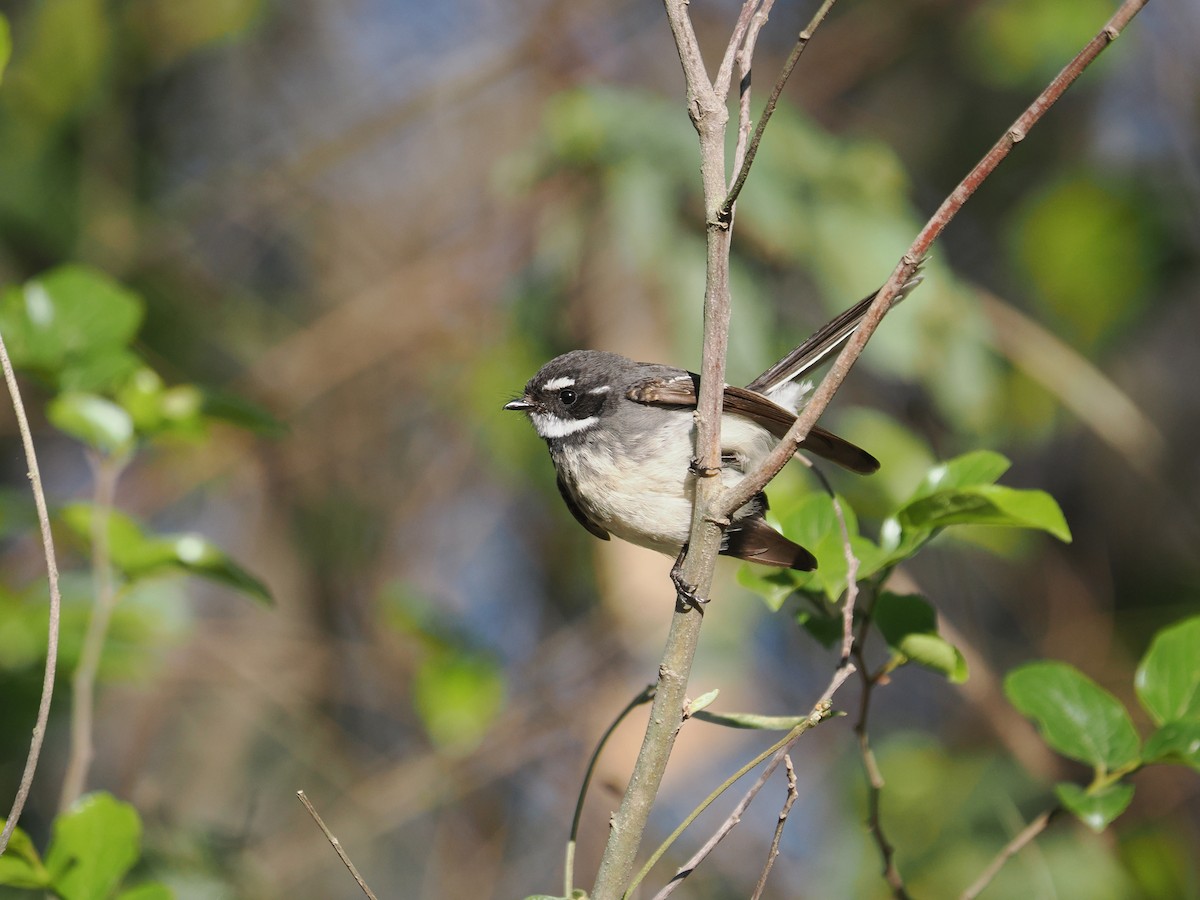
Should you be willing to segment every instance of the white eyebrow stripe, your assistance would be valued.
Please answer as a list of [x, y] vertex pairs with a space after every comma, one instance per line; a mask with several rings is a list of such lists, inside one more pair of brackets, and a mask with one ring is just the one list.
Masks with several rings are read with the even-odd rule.
[[612, 386], [608, 385], [603, 385], [598, 387], [591, 389], [587, 391], [588, 394], [597, 395], [606, 393], [610, 391]]
[[573, 386], [575, 385], [575, 378], [568, 376], [560, 376], [550, 380], [543, 386], [543, 390], [550, 391], [554, 391]]
[[582, 419], [564, 419], [547, 413], [533, 413], [531, 417], [538, 433], [543, 439], [562, 438], [589, 428], [599, 422], [599, 416], [593, 416]]

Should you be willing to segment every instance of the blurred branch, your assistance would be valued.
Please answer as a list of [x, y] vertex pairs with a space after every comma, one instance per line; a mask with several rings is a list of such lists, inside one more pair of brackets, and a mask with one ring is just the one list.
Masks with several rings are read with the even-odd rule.
[[127, 460], [124, 455], [104, 455], [89, 450], [88, 457], [94, 479], [92, 525], [92, 554], [93, 604], [76, 669], [72, 679], [72, 697], [70, 751], [59, 803], [60, 811], [68, 809], [83, 792], [94, 753], [93, 740], [93, 726], [95, 699], [95, 683], [109, 626], [118, 598], [113, 581], [108, 533], [110, 515], [114, 505], [117, 483]]
[[764, 460], [760, 467], [722, 495], [718, 513], [728, 517], [765, 487], [791, 458], [831, 400], [891, 305], [896, 292], [909, 280], [937, 238], [970, 197], [991, 174], [1017, 143], [1023, 140], [1046, 112], [1107, 46], [1119, 36], [1121, 30], [1148, 0], [1126, 0], [1110, 20], [1060, 72], [941, 204], [903, 256], [865, 314], [860, 325], [844, 346], [788, 433]]
[[303, 790], [297, 790], [297, 796], [305, 807], [356, 882], [363, 893], [371, 900], [377, 900], [376, 896], [365, 882], [348, 856], [337, 838], [328, 827], [307, 797]]
[[996, 347], [1019, 369], [1037, 382], [1123, 457], [1129, 465], [1145, 477], [1156, 479], [1164, 445], [1163, 437], [1152, 421], [1140, 411], [1136, 403], [1101, 371], [1066, 343], [1008, 303], [986, 290], [978, 290], [984, 311], [991, 323]]
[[960, 896], [959, 900], [975, 900], [987, 887], [1006, 862], [1038, 836], [1049, 824], [1052, 819], [1062, 810], [1059, 806], [1042, 813], [1031, 822], [1006, 845], [981, 874]]
[[46, 661], [38, 711], [33, 729], [30, 747], [16, 795], [0, 836], [0, 856], [5, 852], [12, 834], [18, 823], [33, 781], [45, 735], [54, 687], [60, 628], [61, 600], [58, 583], [58, 570], [44, 492], [35, 450], [25, 410], [10, 359], [2, 337], [0, 335], [0, 359], [22, 441], [41, 533], [48, 578], [49, 600], [49, 614]]
[[785, 755], [784, 760], [786, 772], [787, 786], [786, 798], [778, 817], [767, 859], [751, 900], [759, 900], [765, 887], [768, 876], [778, 855], [782, 833], [791, 809], [797, 798], [797, 781], [793, 764], [789, 755]]

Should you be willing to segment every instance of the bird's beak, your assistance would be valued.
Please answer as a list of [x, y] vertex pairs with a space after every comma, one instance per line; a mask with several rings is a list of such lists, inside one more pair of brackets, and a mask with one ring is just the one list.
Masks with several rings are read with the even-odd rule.
[[526, 411], [531, 409], [535, 406], [531, 401], [526, 398], [520, 398], [506, 403], [503, 408], [505, 410]]

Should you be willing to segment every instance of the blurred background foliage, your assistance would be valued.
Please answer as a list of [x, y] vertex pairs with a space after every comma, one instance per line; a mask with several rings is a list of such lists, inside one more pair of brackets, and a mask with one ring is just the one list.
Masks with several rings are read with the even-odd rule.
[[[305, 789], [381, 896], [510, 897], [554, 887], [581, 766], [606, 721], [651, 677], [671, 608], [665, 558], [589, 538], [561, 507], [541, 442], [499, 407], [549, 355], [581, 345], [690, 366], [698, 365], [703, 247], [695, 145], [668, 30], [658, 5], [540, 0], [435, 4], [253, 0], [5, 0], [13, 53], [0, 90], [0, 282], [11, 291], [40, 276], [102, 271], [139, 312], [117, 331], [133, 340], [125, 401], [180, 389], [189, 427], [142, 443], [121, 479], [116, 505], [150, 535], [203, 534], [269, 587], [275, 608], [243, 603], [236, 580], [147, 579], [121, 601], [103, 665], [93, 783], [134, 804], [144, 818], [142, 873], [186, 898], [352, 896], [353, 886], [293, 795]], [[944, 536], [903, 574], [936, 604], [971, 666], [965, 685], [907, 669], [876, 695], [874, 725], [899, 865], [920, 897], [954, 896], [1078, 768], [1051, 754], [998, 689], [1003, 673], [1032, 658], [1065, 659], [1132, 704], [1132, 670], [1154, 631], [1200, 607], [1200, 463], [1192, 449], [1200, 438], [1200, 65], [1192, 48], [1200, 4], [1152, 4], [968, 205], [935, 252], [923, 287], [888, 319], [827, 418], [884, 463], [872, 479], [832, 475], [869, 536], [935, 460], [987, 446], [1014, 460], [1005, 484], [1047, 490], [1060, 500], [1076, 541], [980, 528]], [[748, 380], [829, 316], [878, 286], [926, 216], [1063, 62], [1097, 30], [1114, 4], [926, 0], [840, 6], [811, 45], [736, 211], [731, 379]], [[1200, 897], [1198, 789], [1194, 773], [1166, 767], [1141, 773], [1132, 809], [1104, 836], [1063, 819], [1003, 873], [987, 897]], [[875, 853], [863, 831], [863, 785], [850, 730], [840, 719], [803, 738], [799, 796], [768, 896], [884, 896]], [[727, 708], [788, 715], [809, 708], [834, 658], [737, 584], [729, 564], [709, 616], [693, 693], [720, 686]], [[33, 717], [43, 657], [44, 594], [15, 425], [6, 417], [0, 556], [0, 796], [12, 796]], [[691, 722], [683, 733], [652, 828], [663, 834], [762, 739]], [[28, 365], [25, 383], [48, 488], [57, 508], [88, 497], [91, 476], [71, 421], [46, 409], [65, 388]], [[691, 883], [691, 897], [741, 897], [764, 859], [778, 805], [765, 799]], [[633, 722], [619, 732], [584, 818], [579, 870], [590, 873], [641, 733]], [[67, 705], [62, 691], [25, 828], [45, 847], [65, 758]], [[89, 586], [64, 522], [64, 683], [78, 649]], [[755, 84], [760, 101], [808, 8], [779, 3], [760, 43]], [[692, 4], [708, 59], [718, 57], [737, 5]], [[794, 465], [771, 494], [782, 518], [814, 487]], [[86, 387], [120, 399], [113, 372]]]

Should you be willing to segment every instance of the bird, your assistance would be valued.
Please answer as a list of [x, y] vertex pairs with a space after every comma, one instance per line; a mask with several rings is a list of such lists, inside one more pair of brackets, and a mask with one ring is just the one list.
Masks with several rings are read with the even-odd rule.
[[[603, 541], [615, 537], [680, 559], [689, 537], [696, 484], [694, 415], [699, 389], [699, 375], [670, 365], [636, 362], [620, 354], [599, 350], [574, 350], [551, 359], [530, 378], [520, 396], [504, 404], [503, 410], [524, 412], [548, 447], [559, 492], [573, 516], [588, 532]], [[721, 481], [730, 488], [752, 472], [792, 425], [814, 385], [804, 377], [852, 336], [878, 292], [874, 292], [835, 318], [744, 387], [724, 385], [721, 427]], [[764, 517], [769, 504], [763, 491], [733, 513], [722, 537], [720, 554], [759, 564], [807, 572], [818, 567], [814, 554], [773, 528]], [[879, 461], [865, 450], [823, 428], [813, 427], [799, 448], [861, 475], [878, 471]], [[919, 270], [898, 290], [892, 305], [907, 297], [922, 280]]]

